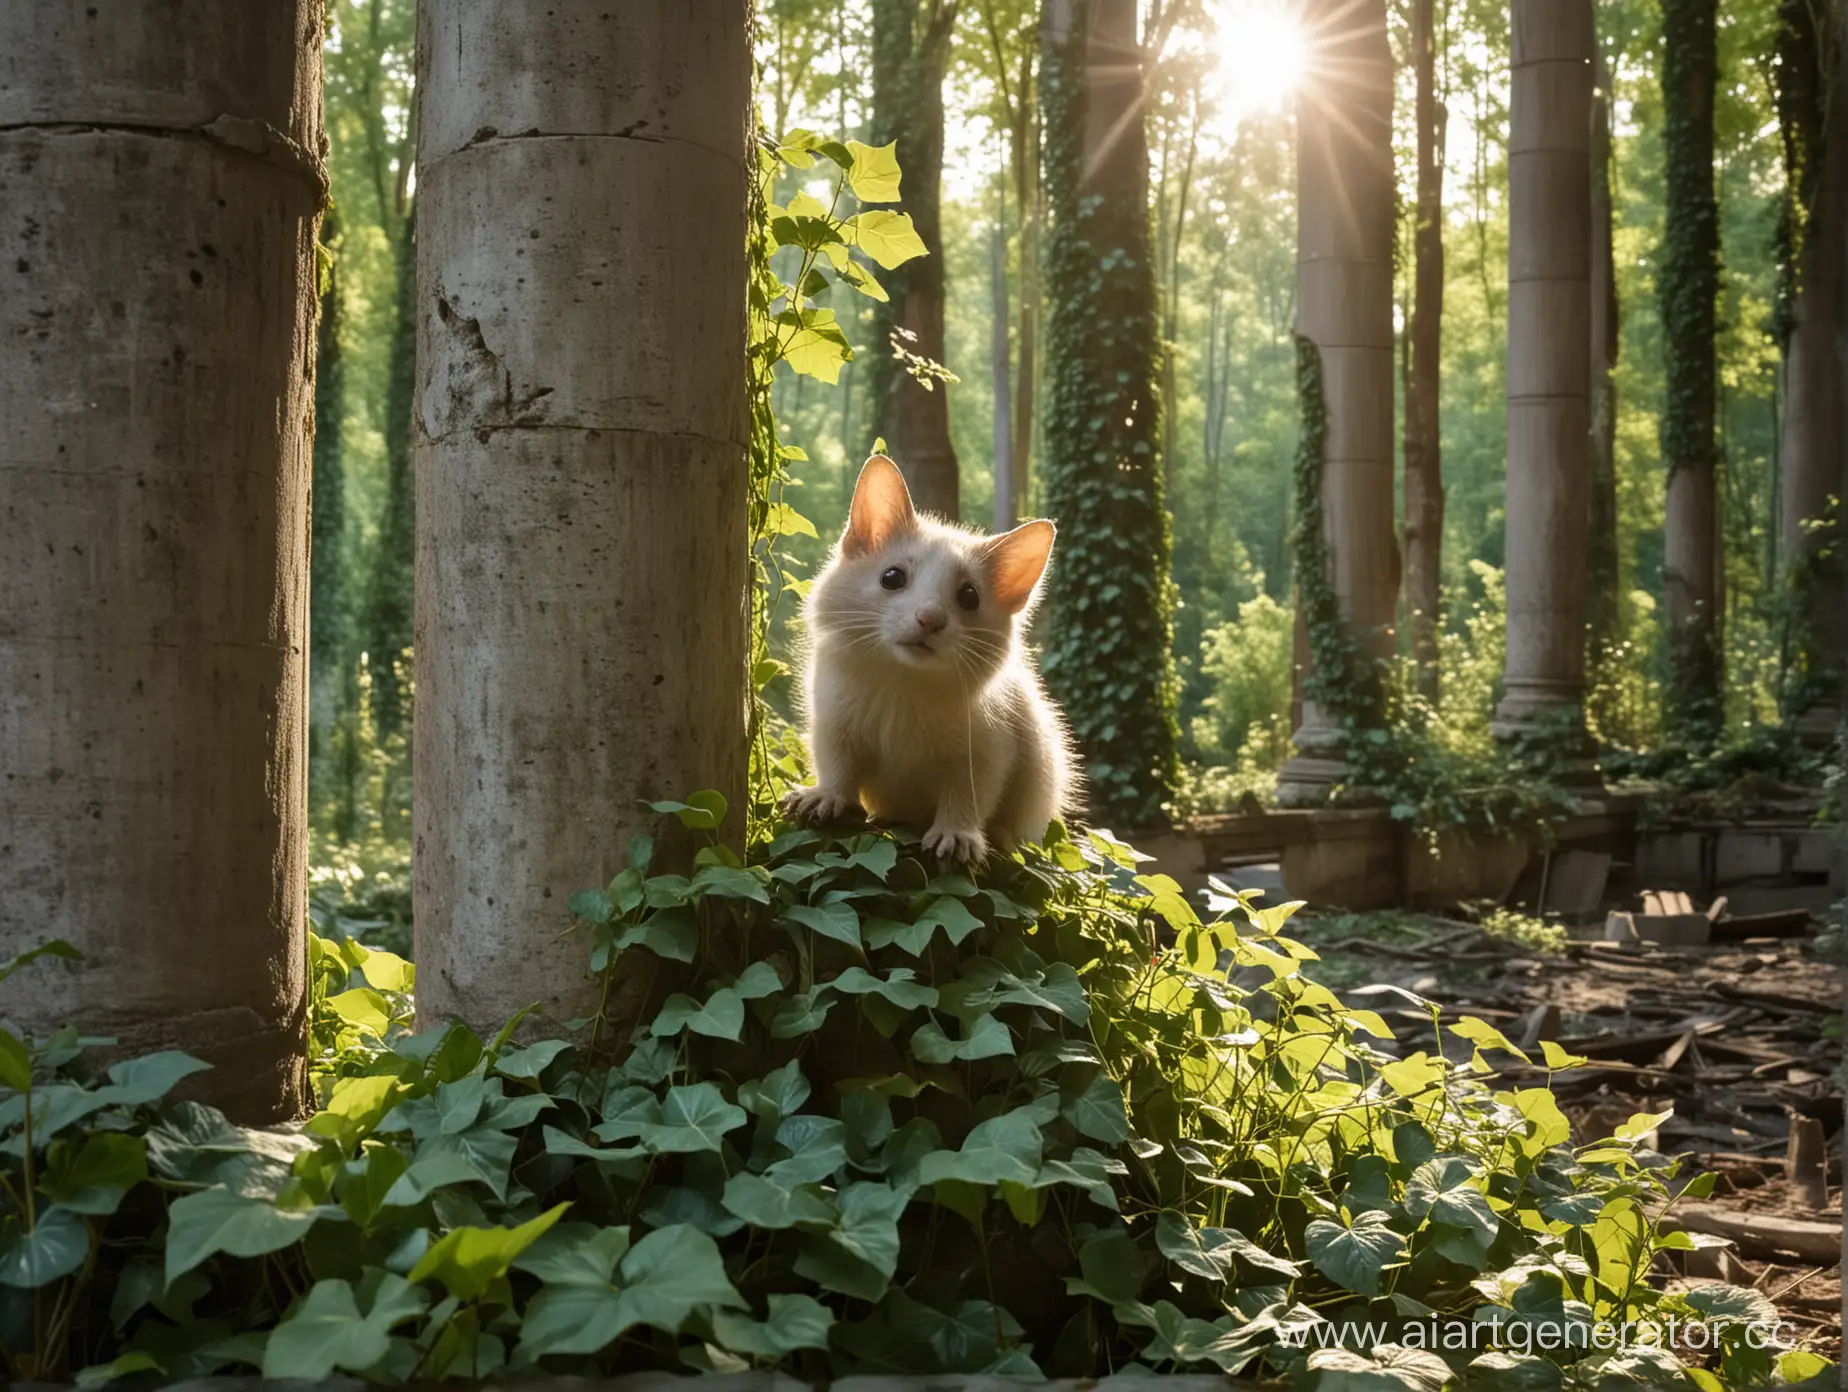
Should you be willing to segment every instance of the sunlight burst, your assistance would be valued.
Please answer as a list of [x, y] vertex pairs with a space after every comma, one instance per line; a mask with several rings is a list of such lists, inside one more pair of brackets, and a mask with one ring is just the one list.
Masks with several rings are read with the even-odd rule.
[[1222, 0], [1217, 12], [1218, 67], [1222, 118], [1229, 126], [1261, 112], [1277, 110], [1299, 82], [1305, 65], [1306, 45], [1296, 13], [1281, 0]]

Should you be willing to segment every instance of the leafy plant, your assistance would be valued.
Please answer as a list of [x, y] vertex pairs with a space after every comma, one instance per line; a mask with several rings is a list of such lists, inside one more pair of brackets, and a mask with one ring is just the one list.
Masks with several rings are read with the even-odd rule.
[[[1433, 1022], [1422, 1046], [1305, 977], [1315, 953], [1283, 933], [1294, 906], [1230, 900], [1231, 917], [1203, 924], [1171, 880], [1137, 874], [1135, 852], [1099, 832], [1073, 840], [1055, 828], [1048, 841], [970, 876], [938, 873], [906, 834], [783, 831], [744, 864], [714, 843], [683, 868], [658, 867], [647, 836], [609, 885], [574, 897], [595, 963], [612, 978], [673, 971], [677, 983], [612, 1066], [589, 1043], [599, 1029], [516, 1047], [510, 1026], [486, 1041], [461, 1026], [411, 1032], [411, 964], [352, 942], [312, 941], [314, 1074], [320, 1110], [307, 1124], [251, 1130], [169, 1092], [203, 1064], [172, 1053], [94, 1071], [74, 1030], [39, 1043], [0, 1034], [6, 1092], [0, 1099], [0, 1337], [12, 1377], [193, 1376], [244, 1365], [275, 1377], [353, 1373], [380, 1383], [497, 1373], [780, 1367], [810, 1379], [859, 1372], [1100, 1373], [1134, 1367], [1332, 1374], [1367, 1370], [1377, 1385], [1435, 1386], [1435, 1366], [1378, 1348], [1319, 1348], [1352, 1318], [1392, 1332], [1432, 1318], [1491, 1324], [1501, 1351], [1449, 1357], [1440, 1376], [1596, 1379], [1633, 1386], [1680, 1374], [1636, 1352], [1512, 1353], [1523, 1319], [1709, 1320], [1728, 1342], [1728, 1380], [1771, 1371], [1739, 1333], [1761, 1311], [1750, 1294], [1716, 1286], [1668, 1297], [1646, 1281], [1655, 1253], [1690, 1240], [1659, 1229], [1665, 1204], [1706, 1190], [1639, 1146], [1660, 1118], [1639, 1118], [1612, 1138], [1576, 1148], [1546, 1086], [1498, 1077], [1488, 1059], [1526, 1061], [1492, 1026], [1407, 1000]], [[723, 801], [710, 792], [660, 806], [696, 833], [724, 820]], [[1579, 1063], [1547, 1045], [1547, 1071]]]

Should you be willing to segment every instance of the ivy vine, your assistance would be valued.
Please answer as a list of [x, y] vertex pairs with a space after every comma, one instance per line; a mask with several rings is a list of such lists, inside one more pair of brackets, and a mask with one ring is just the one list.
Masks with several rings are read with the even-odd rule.
[[1041, 669], [1084, 754], [1092, 817], [1107, 824], [1148, 828], [1163, 823], [1179, 782], [1178, 679], [1172, 650], [1175, 589], [1171, 574], [1171, 533], [1160, 459], [1159, 334], [1146, 205], [1146, 152], [1139, 126], [1112, 133], [1117, 146], [1087, 174], [1088, 42], [1094, 4], [1074, 0], [1067, 34], [1048, 38], [1041, 74], [1044, 181], [1050, 215], [1043, 242], [1045, 305], [1043, 504], [1061, 529], [1048, 584]]

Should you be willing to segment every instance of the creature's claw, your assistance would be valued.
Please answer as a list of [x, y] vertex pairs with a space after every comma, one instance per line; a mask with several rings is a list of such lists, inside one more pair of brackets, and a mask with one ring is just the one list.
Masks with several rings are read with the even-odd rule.
[[797, 822], [811, 826], [837, 822], [862, 813], [856, 798], [828, 788], [818, 786], [793, 790], [785, 796], [782, 804], [785, 815]]
[[938, 827], [933, 828], [924, 835], [921, 843], [924, 850], [952, 863], [970, 864], [978, 862], [986, 857], [988, 846], [984, 835], [980, 830], [966, 831]]

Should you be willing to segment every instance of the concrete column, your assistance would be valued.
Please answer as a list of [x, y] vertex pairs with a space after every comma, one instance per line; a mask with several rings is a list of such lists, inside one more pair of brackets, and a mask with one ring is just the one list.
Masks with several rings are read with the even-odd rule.
[[746, 137], [751, 64], [745, 0], [714, 0], [670, 9], [602, 0], [554, 0], [544, 6], [422, 0], [419, 22], [418, 352], [414, 879], [421, 1015], [492, 1028], [531, 1002], [555, 1023], [596, 1009], [586, 936], [570, 931], [569, 896], [619, 870], [629, 836], [660, 821], [640, 803], [713, 787], [730, 800], [733, 833], [741, 833], [746, 774]]
[[[1297, 331], [1319, 349], [1327, 420], [1321, 496], [1334, 590], [1343, 616], [1364, 654], [1381, 657], [1391, 652], [1399, 570], [1395, 531], [1393, 253], [1395, 207], [1391, 144], [1393, 73], [1383, 0], [1315, 0], [1307, 8], [1311, 62], [1299, 97]], [[1279, 796], [1286, 804], [1313, 805], [1347, 775], [1339, 731], [1316, 702], [1305, 697], [1294, 741], [1299, 752], [1279, 774]]]
[[246, 1120], [293, 1114], [301, 1103], [306, 1020], [305, 866], [309, 498], [315, 308], [313, 241], [323, 196], [320, 0], [205, 0], [102, 4], [0, 4], [0, 958], [56, 937], [83, 951], [81, 963], [40, 962], [0, 985], [0, 1014], [39, 1037], [68, 1022], [135, 1052], [182, 1047], [216, 1067], [186, 1085]]
[[1584, 693], [1592, 454], [1590, 433], [1591, 129], [1595, 40], [1591, 0], [1514, 0], [1512, 15], [1509, 289], [1507, 369], [1506, 691], [1497, 711], [1497, 733], [1514, 736], [1564, 712], [1578, 722]]

